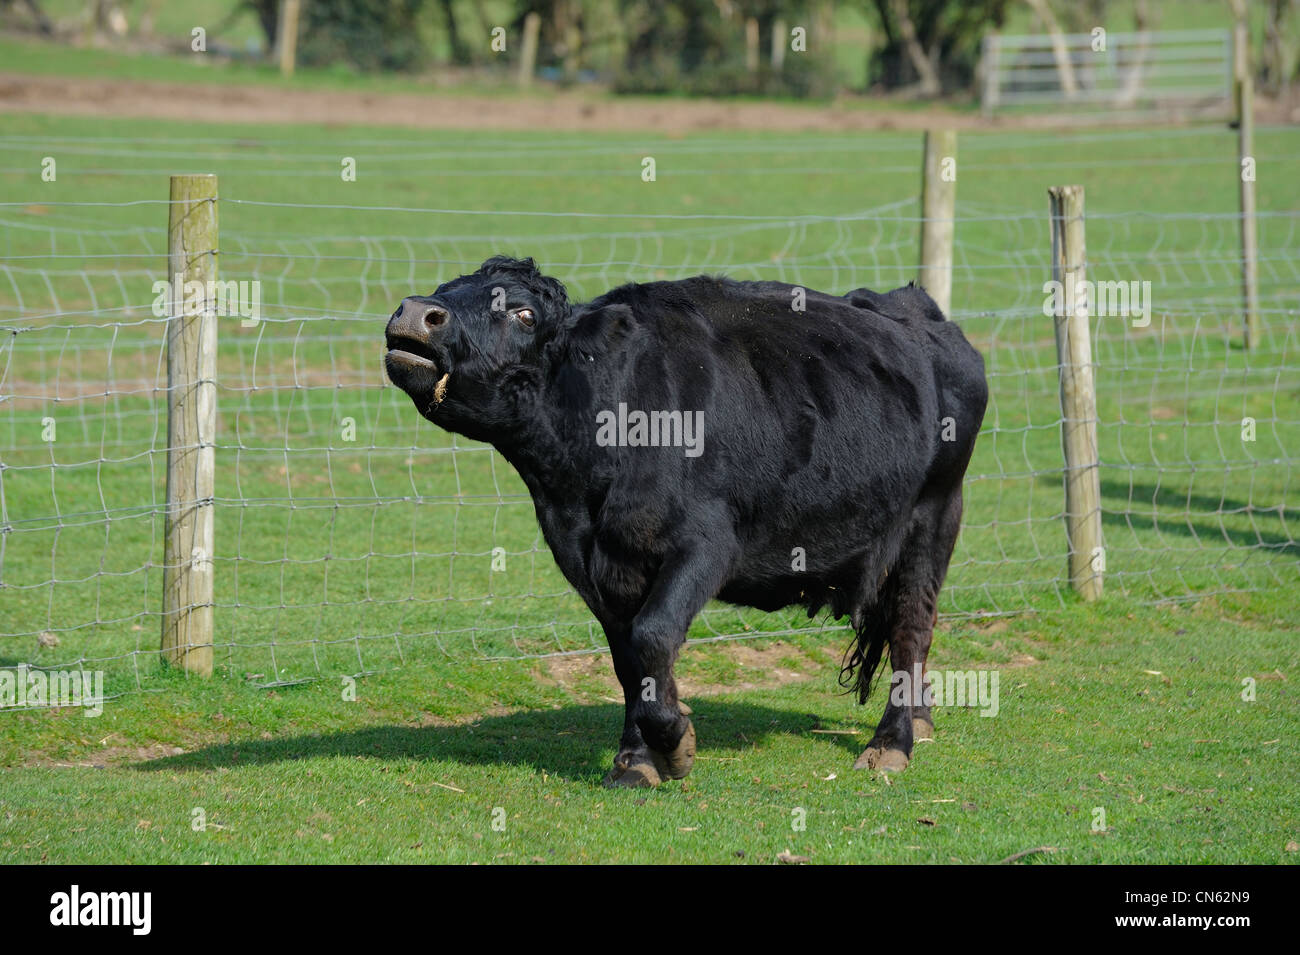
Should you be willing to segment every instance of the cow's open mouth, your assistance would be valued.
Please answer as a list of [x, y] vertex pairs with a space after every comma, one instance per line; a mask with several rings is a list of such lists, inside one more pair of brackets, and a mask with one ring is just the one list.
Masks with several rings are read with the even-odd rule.
[[387, 356], [390, 361], [426, 368], [436, 372], [440, 368], [437, 354], [432, 347], [415, 339], [405, 338], [389, 338], [388, 343], [388, 349]]
[[[434, 387], [433, 400], [430, 408], [440, 404], [445, 398], [451, 370], [445, 370], [436, 351], [430, 346], [416, 339], [391, 337], [387, 340], [388, 348], [386, 359], [390, 376], [394, 376], [395, 367], [419, 368], [425, 369], [435, 375], [441, 374]], [[399, 382], [409, 392], [412, 382]]]

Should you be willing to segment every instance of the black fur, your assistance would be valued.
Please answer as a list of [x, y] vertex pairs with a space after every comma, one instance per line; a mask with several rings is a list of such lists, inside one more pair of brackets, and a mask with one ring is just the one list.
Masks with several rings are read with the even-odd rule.
[[[628, 704], [620, 758], [673, 751], [689, 725], [678, 710], [672, 666], [691, 619], [713, 597], [770, 611], [796, 604], [850, 618], [856, 635], [840, 680], [864, 701], [887, 646], [895, 669], [926, 662], [937, 598], [960, 523], [962, 481], [985, 410], [987, 395], [982, 359], [924, 291], [912, 285], [882, 294], [861, 288], [841, 297], [774, 282], [739, 282], [715, 276], [620, 286], [586, 304], [571, 304], [561, 283], [540, 274], [531, 260], [496, 257], [427, 296], [406, 298], [387, 326], [389, 348], [423, 355], [428, 365], [389, 352], [388, 371], [431, 422], [496, 446], [519, 472], [531, 493], [541, 527], [559, 566], [605, 629]], [[625, 403], [629, 410], [703, 412], [703, 446], [697, 457], [678, 447], [604, 447], [597, 443], [597, 415]], [[435, 329], [425, 313], [434, 305], [451, 317]], [[878, 737], [903, 717], [887, 708]], [[641, 700], [645, 679], [656, 680], [656, 699]], [[449, 372], [445, 397], [435, 401], [435, 382]], [[911, 731], [891, 740], [910, 753]], [[533, 310], [533, 327], [517, 316], [519, 307]], [[956, 440], [941, 439], [948, 418]]]

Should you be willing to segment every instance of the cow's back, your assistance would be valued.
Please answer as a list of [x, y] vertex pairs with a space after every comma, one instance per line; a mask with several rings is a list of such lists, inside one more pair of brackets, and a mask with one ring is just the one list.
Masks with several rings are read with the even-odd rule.
[[[790, 572], [792, 549], [801, 547], [812, 572], [859, 560], [857, 550], [889, 537], [905, 513], [877, 506], [883, 501], [912, 500], [944, 456], [940, 421], [956, 391], [967, 389], [979, 359], [954, 325], [924, 314], [886, 315], [843, 298], [780, 283], [744, 283], [701, 277], [682, 281], [623, 286], [591, 304], [627, 304], [640, 324], [616, 399], [634, 408], [704, 412], [704, 451], [698, 458], [660, 453], [625, 454], [626, 480], [646, 488], [644, 470], [675, 493], [725, 500], [733, 512], [745, 548], [738, 577], [772, 583]], [[665, 468], [676, 474], [665, 482]]]

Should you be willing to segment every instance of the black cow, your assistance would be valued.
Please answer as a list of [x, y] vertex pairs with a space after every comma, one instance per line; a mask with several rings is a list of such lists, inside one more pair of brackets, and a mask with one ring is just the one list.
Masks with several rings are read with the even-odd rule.
[[[696, 733], [678, 696], [672, 670], [689, 625], [710, 598], [771, 611], [794, 604], [850, 617], [855, 634], [840, 681], [864, 702], [887, 644], [895, 674], [925, 667], [941, 588], [960, 525], [963, 479], [988, 400], [982, 358], [923, 290], [910, 285], [882, 295], [863, 288], [840, 297], [777, 282], [741, 282], [712, 276], [621, 286], [586, 304], [570, 304], [563, 284], [538, 272], [533, 261], [494, 256], [473, 273], [440, 285], [432, 295], [406, 297], [387, 324], [387, 372], [426, 418], [443, 428], [494, 445], [518, 471], [531, 494], [543, 534], [560, 568], [604, 628], [625, 698], [625, 727], [607, 786], [644, 786], [687, 775], [693, 764]], [[916, 735], [934, 731], [923, 697], [892, 694], [875, 734], [855, 766], [899, 771], [908, 764]]]

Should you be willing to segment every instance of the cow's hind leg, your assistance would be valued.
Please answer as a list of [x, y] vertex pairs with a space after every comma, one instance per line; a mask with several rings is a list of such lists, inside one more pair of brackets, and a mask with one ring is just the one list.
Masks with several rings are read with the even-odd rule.
[[923, 497], [914, 508], [911, 527], [882, 594], [883, 625], [887, 628], [892, 674], [885, 711], [868, 746], [854, 764], [856, 769], [870, 768], [885, 771], [900, 771], [908, 765], [917, 738], [933, 738], [934, 727], [930, 707], [923, 702], [927, 659], [937, 615], [937, 601], [960, 526], [962, 503], [960, 485], [948, 492]]

